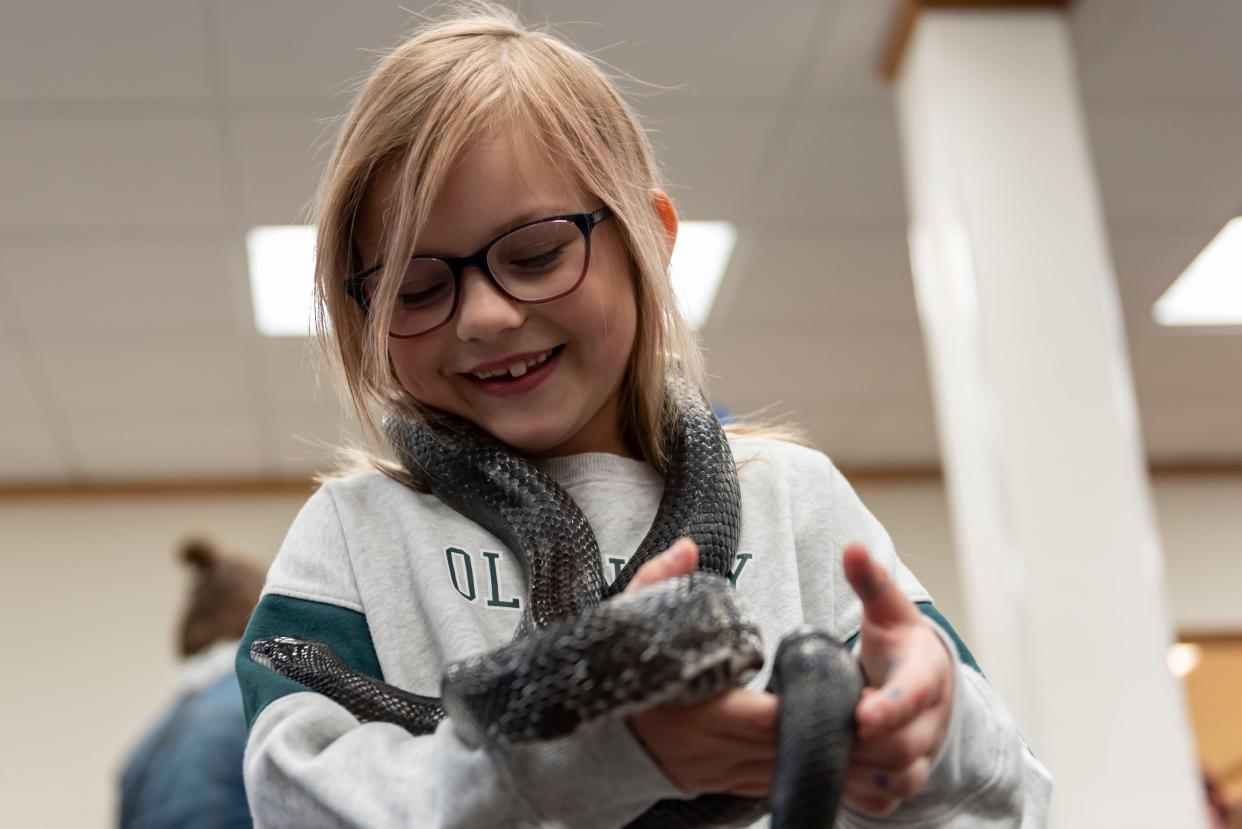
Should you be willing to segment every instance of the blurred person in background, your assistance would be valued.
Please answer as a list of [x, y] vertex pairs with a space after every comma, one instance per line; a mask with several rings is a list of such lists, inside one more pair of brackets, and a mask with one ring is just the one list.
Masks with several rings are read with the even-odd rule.
[[177, 698], [130, 754], [120, 778], [121, 794], [118, 824], [121, 829], [208, 829], [238, 829], [252, 826], [242, 775], [242, 760], [247, 733], [240, 691], [232, 662], [252, 609], [257, 604], [264, 579], [264, 569], [242, 559], [221, 556], [211, 544], [197, 539], [184, 543], [179, 558], [192, 569], [191, 594], [179, 628], [179, 649], [183, 662], [179, 673]]

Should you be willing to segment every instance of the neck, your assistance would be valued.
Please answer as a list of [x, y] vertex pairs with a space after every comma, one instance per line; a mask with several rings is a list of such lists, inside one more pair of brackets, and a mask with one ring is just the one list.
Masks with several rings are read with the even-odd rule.
[[621, 422], [620, 390], [618, 389], [578, 432], [563, 443], [539, 452], [528, 453], [531, 458], [550, 458], [595, 452], [607, 453], [633, 459], [641, 459], [642, 455], [632, 440], [628, 440]]

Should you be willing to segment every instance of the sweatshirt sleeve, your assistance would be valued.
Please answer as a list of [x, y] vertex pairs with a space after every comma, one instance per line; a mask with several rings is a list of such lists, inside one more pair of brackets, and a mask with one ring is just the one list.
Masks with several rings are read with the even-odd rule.
[[448, 718], [433, 734], [416, 736], [393, 724], [361, 723], [340, 705], [250, 661], [249, 643], [272, 634], [295, 636], [327, 642], [353, 667], [378, 679], [383, 677], [354, 581], [332, 496], [322, 489], [303, 507], [278, 555], [238, 653], [237, 668], [250, 728], [244, 763], [245, 783], [256, 827], [400, 826], [445, 827], [536, 826], [551, 823], [598, 826], [623, 825], [661, 798], [684, 797], [657, 768], [623, 722], [606, 723], [557, 740], [510, 749], [470, 743]]
[[833, 557], [834, 628], [854, 645], [862, 618], [861, 604], [846, 581], [840, 556], [845, 543], [858, 540], [866, 544], [873, 557], [892, 574], [896, 583], [914, 601], [930, 625], [941, 635], [954, 662], [955, 690], [949, 729], [926, 786], [891, 815], [875, 819], [844, 809], [837, 826], [850, 828], [889, 827], [1042, 827], [1046, 824], [1052, 784], [1050, 775], [1025, 744], [1005, 706], [987, 682], [966, 645], [930, 601], [930, 597], [898, 557], [888, 533], [864, 505], [848, 482], [827, 458], [823, 458], [818, 486], [807, 486], [805, 491], [823, 493], [827, 486], [828, 508], [811, 511], [817, 518], [804, 520], [801, 535], [805, 539], [808, 521], [812, 532], [831, 540], [819, 554]]

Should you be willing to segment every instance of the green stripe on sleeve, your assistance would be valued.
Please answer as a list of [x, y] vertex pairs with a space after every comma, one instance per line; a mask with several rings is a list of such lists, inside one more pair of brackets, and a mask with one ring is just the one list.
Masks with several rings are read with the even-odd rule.
[[916, 605], [922, 613], [940, 626], [948, 635], [955, 645], [960, 661], [973, 669], [981, 675], [983, 674], [972, 653], [949, 622], [931, 602], [917, 602]]
[[[927, 617], [939, 625], [948, 635], [955, 645], [960, 661], [976, 671], [982, 676], [983, 674], [972, 653], [953, 627], [934, 605], [929, 601], [916, 602], [916, 607]], [[847, 648], [852, 649], [860, 634], [856, 633], [844, 643]]]
[[252, 616], [241, 642], [235, 664], [242, 693], [248, 730], [265, 706], [286, 695], [308, 690], [306, 687], [252, 661], [248, 655], [251, 642], [272, 636], [288, 636], [323, 642], [331, 647], [352, 667], [376, 679], [383, 679], [366, 618], [362, 613], [330, 604], [268, 593], [261, 599]]

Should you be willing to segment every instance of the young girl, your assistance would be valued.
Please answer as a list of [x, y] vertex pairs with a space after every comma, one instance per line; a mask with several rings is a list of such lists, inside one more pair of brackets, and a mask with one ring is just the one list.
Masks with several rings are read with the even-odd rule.
[[[324, 343], [340, 365], [358, 411], [377, 433], [384, 417], [421, 418], [447, 411], [473, 422], [554, 477], [581, 507], [597, 537], [607, 575], [618, 573], [650, 527], [662, 489], [664, 425], [676, 414], [668, 378], [702, 389], [703, 369], [697, 345], [674, 300], [666, 269], [677, 231], [676, 212], [658, 185], [648, 142], [631, 110], [590, 60], [553, 37], [527, 31], [503, 8], [487, 8], [424, 28], [379, 65], [352, 107], [324, 175], [318, 201], [317, 287]], [[252, 809], [259, 826], [619, 826], [660, 800], [717, 792], [762, 796], [772, 776], [777, 698], [762, 691], [767, 675], [698, 705], [657, 708], [546, 742], [507, 750], [469, 742], [449, 718], [431, 735], [417, 737], [392, 724], [360, 723], [341, 706], [251, 662], [246, 649], [257, 638], [282, 634], [327, 642], [359, 670], [416, 693], [436, 697], [444, 665], [509, 643], [527, 602], [522, 565], [495, 537], [430, 494], [417, 475], [377, 458], [383, 470], [330, 480], [304, 505], [273, 565], [237, 660], [251, 728], [244, 770]], [[771, 651], [786, 632], [807, 622], [856, 645], [870, 687], [857, 708], [859, 738], [851, 765], [843, 825], [1036, 826], [1043, 823], [1051, 783], [919, 581], [899, 562], [887, 535], [824, 455], [774, 437], [731, 434], [742, 497], [741, 535], [731, 577]], [[686, 539], [643, 567], [628, 589], [695, 569], [696, 547]], [[556, 239], [552, 253], [530, 241]]]

